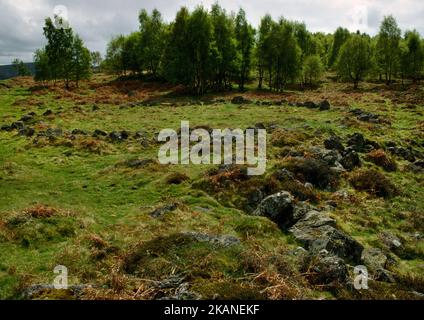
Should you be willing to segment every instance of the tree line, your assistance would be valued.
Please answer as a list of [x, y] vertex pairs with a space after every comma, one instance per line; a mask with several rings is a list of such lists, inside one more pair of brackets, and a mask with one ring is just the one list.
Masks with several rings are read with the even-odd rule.
[[[165, 23], [158, 9], [149, 13], [142, 9], [139, 15], [139, 29], [131, 34], [114, 37], [108, 44], [105, 60], [97, 63], [98, 67], [121, 76], [134, 76], [142, 78], [160, 79], [189, 88], [193, 93], [202, 94], [208, 91], [230, 90], [235, 82], [241, 91], [254, 79], [259, 89], [282, 91], [290, 84], [313, 85], [319, 82], [325, 71], [335, 71], [341, 80], [352, 82], [356, 88], [361, 81], [367, 78], [385, 81], [389, 84], [399, 78], [417, 82], [423, 77], [424, 61], [424, 42], [419, 33], [414, 30], [402, 33], [393, 16], [384, 17], [378, 34], [373, 37], [359, 32], [353, 33], [341, 27], [332, 34], [310, 32], [303, 23], [282, 18], [275, 20], [269, 15], [263, 16], [257, 30], [248, 22], [243, 8], [236, 13], [230, 13], [215, 3], [209, 11], [201, 6], [191, 11], [182, 6], [171, 23]], [[36, 53], [36, 64], [42, 67], [45, 63], [50, 68], [37, 68], [37, 79], [64, 79], [66, 84], [70, 80], [78, 81], [89, 76], [89, 53], [82, 54], [82, 41], [77, 37], [71, 37], [72, 31], [58, 29], [47, 18], [44, 32], [49, 42], [45, 49]], [[65, 56], [69, 62], [64, 64]]]

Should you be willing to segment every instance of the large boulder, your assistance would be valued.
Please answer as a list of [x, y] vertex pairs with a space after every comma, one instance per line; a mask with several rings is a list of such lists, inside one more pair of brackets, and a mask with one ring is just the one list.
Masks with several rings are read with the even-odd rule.
[[285, 229], [291, 227], [295, 223], [294, 216], [294, 198], [289, 192], [283, 191], [276, 194], [269, 196], [262, 201], [254, 213], [254, 215], [260, 216], [264, 216], [269, 218], [276, 223], [282, 228]]
[[355, 262], [360, 261], [362, 251], [364, 247], [351, 237], [343, 232], [334, 227], [334, 223], [330, 220], [325, 218], [319, 219], [314, 218], [311, 222], [306, 222], [302, 220], [297, 224], [294, 225], [290, 230], [296, 239], [302, 243], [311, 253], [317, 253], [324, 249], [333, 254], [341, 258], [351, 260]]

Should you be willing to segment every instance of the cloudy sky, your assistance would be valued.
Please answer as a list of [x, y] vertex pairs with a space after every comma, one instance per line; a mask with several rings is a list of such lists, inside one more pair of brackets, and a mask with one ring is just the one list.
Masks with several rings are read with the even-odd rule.
[[[66, 6], [67, 14], [72, 27], [83, 38], [89, 50], [97, 50], [104, 53], [107, 42], [113, 35], [124, 34], [137, 30], [138, 25], [137, 21], [138, 11], [142, 8], [149, 10], [157, 8], [161, 11], [165, 20], [172, 21], [177, 10], [182, 6], [193, 8], [200, 3], [209, 8], [216, 0], [73, 0], [0, 0], [0, 64], [8, 64], [16, 57], [29, 62], [35, 49], [42, 47], [44, 43], [42, 29], [45, 17], [53, 15], [58, 6]], [[310, 30], [317, 31], [332, 32], [339, 26], [344, 26], [353, 31], [359, 30], [373, 34], [377, 32], [381, 20], [384, 15], [393, 14], [396, 18], [402, 30], [416, 29], [424, 36], [424, 2], [419, 0], [270, 0], [219, 0], [220, 4], [229, 11], [236, 11], [242, 6], [245, 10], [250, 21], [256, 26], [264, 14], [269, 13], [275, 18], [283, 16], [289, 19], [304, 21]]]

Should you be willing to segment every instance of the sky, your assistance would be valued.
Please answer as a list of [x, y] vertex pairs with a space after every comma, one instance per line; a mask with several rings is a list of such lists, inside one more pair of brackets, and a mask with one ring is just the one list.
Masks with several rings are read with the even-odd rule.
[[[208, 9], [216, 0], [100, 0], [0, 0], [0, 64], [10, 64], [15, 57], [31, 63], [35, 50], [44, 46], [45, 42], [42, 32], [45, 18], [61, 10], [67, 17], [74, 31], [80, 35], [88, 48], [92, 51], [99, 51], [103, 54], [111, 37], [120, 34], [127, 34], [138, 29], [138, 11], [144, 8], [150, 11], [156, 7], [161, 12], [165, 21], [169, 22], [173, 20], [178, 10], [182, 5], [192, 9], [201, 4]], [[219, 0], [220, 5], [229, 11], [237, 11], [241, 6], [245, 10], [249, 20], [255, 27], [259, 24], [261, 17], [268, 13], [276, 19], [282, 16], [291, 20], [304, 21], [310, 31], [333, 32], [339, 26], [345, 27], [354, 32], [358, 30], [374, 35], [378, 32], [380, 22], [385, 15], [394, 15], [403, 31], [411, 29], [416, 29], [424, 36], [424, 1], [419, 0], [268, 0]]]

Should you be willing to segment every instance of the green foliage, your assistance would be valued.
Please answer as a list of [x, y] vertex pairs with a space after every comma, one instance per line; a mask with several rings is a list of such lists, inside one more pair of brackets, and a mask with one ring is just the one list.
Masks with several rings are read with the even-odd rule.
[[34, 56], [35, 70], [36, 68], [35, 77], [35, 81], [44, 83], [48, 81], [53, 78], [51, 70], [49, 66], [49, 59], [44, 49], [39, 49], [35, 52]]
[[55, 16], [55, 23], [49, 18], [45, 19], [44, 34], [47, 40], [47, 44], [43, 50], [38, 50], [35, 54], [36, 74], [35, 79], [43, 82], [52, 80], [56, 82], [58, 80], [63, 80], [66, 88], [69, 88], [70, 82], [75, 80], [77, 87], [80, 80], [89, 78], [91, 65], [91, 56], [88, 50], [84, 46], [83, 41], [79, 37], [74, 35], [72, 28], [68, 26], [59, 18]]
[[231, 80], [232, 76], [236, 71], [236, 52], [235, 27], [235, 23], [231, 16], [228, 16], [225, 10], [221, 8], [218, 4], [214, 4], [210, 12], [214, 39], [212, 46], [212, 85], [216, 90], [227, 89], [231, 88]]
[[262, 89], [264, 79], [267, 69], [269, 74], [271, 69], [271, 57], [270, 55], [271, 51], [271, 47], [270, 34], [273, 21], [271, 15], [266, 15], [261, 21], [258, 32], [257, 42], [255, 52], [258, 73], [259, 81], [258, 88]]
[[357, 88], [359, 83], [370, 71], [372, 67], [372, 51], [370, 41], [365, 36], [357, 34], [353, 36], [342, 46], [337, 64], [337, 70], [340, 77], [353, 82], [355, 89]]
[[304, 64], [303, 70], [304, 74], [304, 78], [305, 82], [310, 84], [311, 85], [316, 83], [320, 80], [322, 76], [324, 71], [324, 67], [320, 57], [317, 55], [311, 55], [306, 58]]
[[[142, 71], [146, 71], [154, 76], [157, 76], [161, 59], [165, 45], [165, 26], [162, 20], [161, 13], [157, 10], [155, 8], [150, 16], [144, 8], [139, 14], [140, 32], [139, 42], [138, 46], [139, 50], [139, 64]], [[131, 39], [131, 45], [134, 45], [135, 39]], [[131, 50], [127, 51], [131, 53]]]
[[245, 11], [242, 9], [240, 9], [237, 15], [236, 19], [235, 36], [237, 44], [237, 63], [239, 88], [242, 92], [244, 90], [246, 81], [248, 80], [251, 68], [252, 62], [252, 56], [254, 44], [254, 37], [255, 31], [251, 25], [247, 22], [246, 17]]
[[377, 43], [377, 60], [380, 70], [385, 76], [387, 83], [390, 83], [398, 70], [399, 66], [400, 44], [401, 35], [401, 31], [398, 27], [396, 20], [393, 16], [386, 16], [381, 25]]
[[270, 40], [272, 44], [271, 49], [271, 65], [269, 77], [270, 81], [270, 88], [281, 92], [289, 81], [294, 82], [299, 75], [301, 68], [301, 50], [296, 41], [293, 24], [286, 20], [282, 19], [277, 23], [273, 23], [271, 29]]
[[163, 68], [165, 78], [172, 83], [176, 84], [191, 85], [193, 68], [192, 67], [192, 62], [190, 59], [190, 51], [186, 43], [189, 37], [188, 30], [188, 26], [190, 18], [190, 13], [184, 6], [176, 15], [175, 23], [171, 24], [169, 33], [167, 36], [166, 46], [164, 55]]
[[339, 27], [335, 32], [332, 46], [328, 63], [328, 65], [330, 68], [334, 66], [338, 59], [340, 50], [344, 43], [348, 40], [350, 36], [350, 32], [346, 29]]
[[414, 31], [410, 31], [405, 34], [405, 38], [401, 45], [401, 69], [403, 77], [411, 79], [415, 82], [421, 78], [423, 70], [424, 64], [424, 48], [422, 43], [418, 32], [415, 29]]
[[114, 37], [108, 44], [106, 55], [106, 59], [104, 62], [104, 68], [110, 72], [118, 74], [118, 75], [125, 74], [127, 70], [127, 66], [124, 57], [125, 37], [121, 34], [120, 36]]
[[79, 36], [75, 36], [72, 48], [73, 49], [72, 56], [72, 67], [73, 71], [72, 78], [75, 82], [78, 87], [78, 85], [80, 80], [89, 79], [91, 72], [91, 55], [89, 49], [85, 48], [82, 40]]
[[14, 59], [16, 60], [13, 60], [12, 64], [18, 74], [18, 76], [30, 76], [31, 74], [30, 70], [27, 67], [22, 60], [18, 59]]
[[[334, 34], [310, 33], [304, 23], [282, 19], [274, 21], [270, 15], [263, 16], [257, 31], [250, 25], [242, 8], [238, 13], [229, 14], [216, 2], [209, 11], [200, 5], [192, 13], [186, 8], [181, 8], [174, 21], [169, 24], [163, 22], [160, 12], [154, 9], [150, 15], [145, 9], [140, 12], [139, 17], [140, 26], [139, 31], [126, 36], [121, 35], [112, 39], [108, 46], [106, 60], [103, 65], [106, 69], [119, 75], [150, 75], [187, 88], [194, 94], [203, 94], [210, 90], [219, 91], [232, 89], [232, 83], [237, 83], [240, 90], [244, 90], [252, 75], [252, 70], [256, 70], [259, 90], [267, 84], [269, 90], [282, 91], [289, 85], [298, 82], [312, 84], [317, 82], [327, 68], [336, 69], [343, 80], [351, 81], [357, 86], [360, 80], [369, 75], [373, 77], [385, 75], [388, 83], [400, 72], [403, 78], [411, 78], [414, 82], [420, 79], [423, 67], [423, 46], [418, 32], [407, 33], [400, 49], [400, 31], [393, 16], [385, 17], [378, 36], [373, 38], [363, 35], [361, 40], [357, 39], [359, 34], [353, 35], [347, 29], [339, 27]], [[344, 46], [351, 38], [355, 38], [348, 46]], [[349, 62], [344, 64], [338, 61]]]

